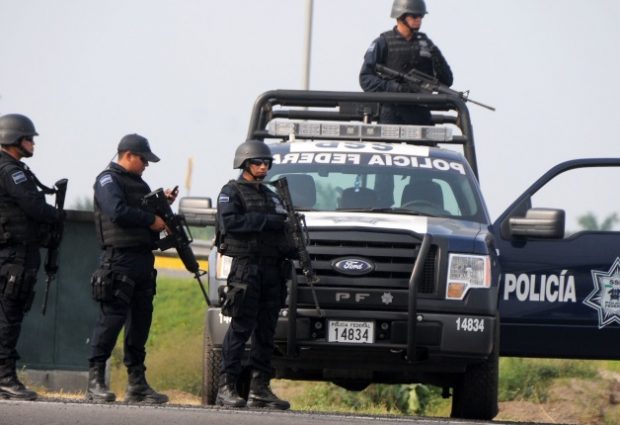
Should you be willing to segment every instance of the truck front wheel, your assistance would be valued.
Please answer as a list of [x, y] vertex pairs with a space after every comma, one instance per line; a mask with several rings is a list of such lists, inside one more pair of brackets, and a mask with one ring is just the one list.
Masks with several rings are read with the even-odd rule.
[[495, 335], [493, 352], [485, 362], [469, 366], [466, 371], [457, 381], [453, 388], [453, 395], [451, 417], [467, 419], [490, 420], [494, 418], [498, 412], [498, 391], [499, 357], [498, 352], [499, 348], [499, 321], [498, 319]]
[[208, 327], [205, 326], [203, 359], [203, 372], [202, 395], [202, 405], [215, 405], [219, 382], [219, 375], [221, 364], [221, 350], [214, 348], [211, 338], [207, 331]]

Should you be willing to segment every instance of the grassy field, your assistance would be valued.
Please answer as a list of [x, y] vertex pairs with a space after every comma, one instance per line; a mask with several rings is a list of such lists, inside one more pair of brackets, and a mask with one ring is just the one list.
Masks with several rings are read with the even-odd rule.
[[[615, 384], [620, 398], [620, 361], [587, 361], [502, 358], [500, 362], [500, 418], [505, 420], [526, 421], [564, 422], [611, 425], [620, 423], [620, 406], [615, 406], [610, 400]], [[199, 404], [202, 378], [202, 344], [205, 304], [197, 285], [191, 278], [183, 279], [159, 278], [153, 324], [147, 347], [147, 379], [156, 390], [167, 392], [174, 404]], [[362, 392], [350, 392], [329, 383], [276, 380], [272, 385], [276, 393], [290, 400], [294, 410], [327, 411], [406, 415], [449, 416], [450, 400], [441, 399], [439, 388], [422, 385], [372, 385]], [[119, 344], [114, 350], [111, 388], [121, 397], [124, 393], [126, 382], [126, 374], [122, 365], [122, 352]]]

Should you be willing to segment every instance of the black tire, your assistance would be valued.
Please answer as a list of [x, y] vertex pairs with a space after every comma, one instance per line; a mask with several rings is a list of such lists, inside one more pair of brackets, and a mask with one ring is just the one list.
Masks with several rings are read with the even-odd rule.
[[491, 420], [498, 414], [498, 401], [499, 349], [499, 320], [497, 320], [497, 327], [495, 331], [494, 347], [493, 351], [489, 357], [485, 362], [468, 367], [465, 373], [462, 375], [453, 388], [453, 395], [451, 417], [464, 419]]
[[206, 323], [206, 315], [205, 318], [203, 357], [203, 371], [202, 394], [202, 405], [214, 405], [217, 394], [219, 382], [219, 375], [222, 356], [221, 349], [216, 349], [213, 345], [211, 337], [208, 331], [208, 327]]

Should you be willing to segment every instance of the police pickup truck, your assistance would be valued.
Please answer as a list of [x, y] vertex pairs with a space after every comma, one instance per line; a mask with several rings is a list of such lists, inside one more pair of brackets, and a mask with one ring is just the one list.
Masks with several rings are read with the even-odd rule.
[[[247, 137], [268, 142], [275, 159], [268, 179], [287, 178], [295, 209], [304, 215], [309, 239], [308, 250], [319, 282], [309, 286], [298, 264], [289, 283], [287, 305], [281, 312], [276, 333], [275, 376], [284, 379], [329, 381], [351, 390], [360, 390], [372, 383], [425, 383], [442, 387], [444, 396], [452, 398], [452, 417], [491, 420], [498, 412], [498, 356], [619, 358], [620, 312], [620, 235], [616, 232], [584, 231], [566, 235], [566, 210], [537, 203], [538, 192], [565, 172], [586, 169], [620, 169], [620, 159], [596, 159], [569, 161], [552, 169], [521, 195], [493, 224], [490, 219], [478, 183], [476, 153], [468, 109], [462, 99], [450, 95], [292, 91], [266, 92], [256, 100]], [[220, 314], [220, 296], [232, 260], [212, 250], [209, 260], [209, 296], [214, 306], [207, 310], [205, 328], [203, 403], [213, 404], [216, 396], [222, 341], [230, 320]], [[379, 109], [383, 103], [426, 106], [433, 110], [433, 126], [377, 124]], [[214, 216], [214, 210], [196, 208], [195, 198], [181, 200], [181, 211], [190, 222]], [[249, 375], [244, 375], [239, 385], [241, 394], [248, 391]], [[569, 183], [572, 191], [577, 189], [579, 180]]]

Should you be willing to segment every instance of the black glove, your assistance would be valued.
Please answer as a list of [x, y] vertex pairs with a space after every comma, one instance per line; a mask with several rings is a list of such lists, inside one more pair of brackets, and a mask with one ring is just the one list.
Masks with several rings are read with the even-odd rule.
[[274, 231], [283, 230], [286, 216], [278, 214], [266, 214], [266, 222], [263, 230], [270, 230]]
[[419, 85], [415, 83], [411, 82], [403, 81], [403, 82], [399, 84], [399, 90], [397, 91], [404, 93], [416, 93], [420, 92], [421, 89]]

